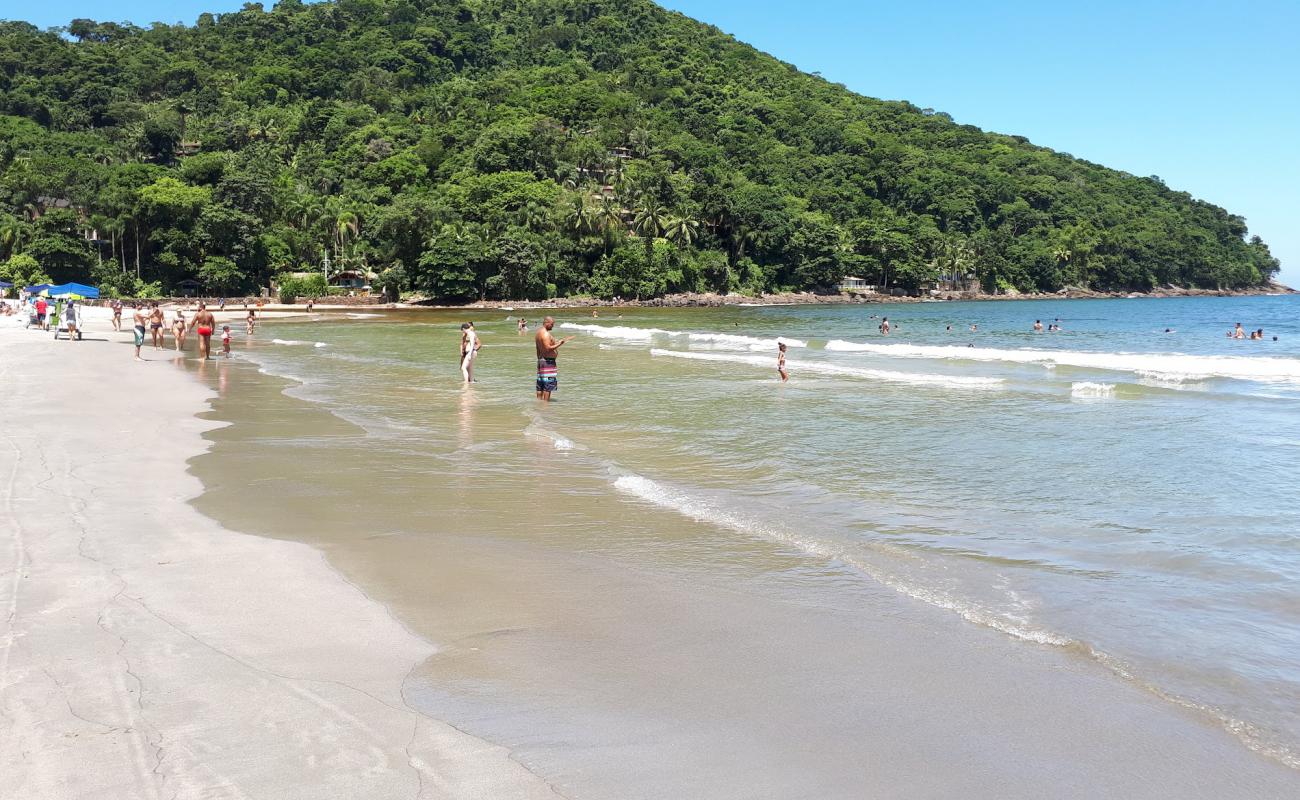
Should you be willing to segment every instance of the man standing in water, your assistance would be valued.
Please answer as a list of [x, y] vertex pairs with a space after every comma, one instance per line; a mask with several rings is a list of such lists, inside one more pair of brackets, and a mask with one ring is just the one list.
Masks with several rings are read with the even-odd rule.
[[551, 334], [554, 324], [554, 318], [547, 316], [535, 337], [538, 370], [536, 382], [536, 395], [538, 399], [549, 402], [552, 392], [558, 388], [558, 372], [557, 363], [558, 349], [573, 337], [567, 337], [557, 341]]
[[215, 318], [211, 312], [207, 310], [205, 304], [200, 302], [198, 306], [198, 310], [190, 324], [190, 328], [198, 333], [198, 347], [201, 360], [207, 360], [210, 356], [210, 340], [215, 328]]

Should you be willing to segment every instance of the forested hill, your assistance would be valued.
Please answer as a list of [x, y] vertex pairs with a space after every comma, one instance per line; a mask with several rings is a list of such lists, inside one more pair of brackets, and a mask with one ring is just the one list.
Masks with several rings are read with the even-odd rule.
[[450, 299], [587, 293], [645, 297], [673, 291], [801, 289], [833, 285], [845, 274], [904, 289], [973, 275], [986, 289], [1054, 290], [1067, 285], [1136, 291], [1166, 284], [1215, 288], [1261, 286], [1279, 266], [1241, 218], [1150, 178], [1140, 178], [952, 121], [945, 113], [860, 96], [767, 56], [715, 29], [642, 0], [339, 0], [310, 5], [283, 0], [271, 12], [252, 2], [236, 13], [202, 16], [194, 27], [73, 21], [66, 29], [43, 32], [21, 22], [0, 23], [0, 269], [12, 278], [90, 281], [128, 294], [200, 285], [209, 293], [249, 292], [281, 272], [349, 270], [379, 286]]

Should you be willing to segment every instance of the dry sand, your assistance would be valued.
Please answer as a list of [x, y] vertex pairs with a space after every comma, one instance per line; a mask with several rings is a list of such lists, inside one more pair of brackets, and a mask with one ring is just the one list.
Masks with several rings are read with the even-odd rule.
[[171, 364], [174, 352], [145, 349], [146, 364], [133, 363], [127, 334], [111, 334], [104, 309], [95, 309], [84, 341], [72, 343], [0, 320], [0, 402], [5, 424], [0, 436], [0, 605], [0, 797], [27, 800], [47, 798], [554, 798], [551, 788], [496, 747], [414, 712], [403, 700], [402, 685], [410, 670], [435, 651], [329, 566], [318, 552], [303, 544], [252, 537], [224, 529], [186, 504], [202, 487], [186, 470], [186, 461], [207, 447], [199, 435], [213, 424], [198, 420], [209, 391]]

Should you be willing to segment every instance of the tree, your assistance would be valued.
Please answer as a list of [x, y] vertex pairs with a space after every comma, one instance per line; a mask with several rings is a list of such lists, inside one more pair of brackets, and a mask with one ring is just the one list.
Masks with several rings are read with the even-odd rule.
[[[633, 223], [633, 228], [642, 240], [645, 254], [643, 269], [649, 271], [653, 266], [653, 249], [655, 239], [663, 235], [671, 218], [668, 210], [662, 206], [652, 205], [646, 205], [637, 209]], [[636, 284], [636, 299], [640, 299], [640, 280]]]
[[665, 223], [664, 234], [667, 239], [679, 245], [689, 246], [694, 242], [699, 230], [699, 222], [684, 216], [672, 216]]
[[846, 250], [843, 233], [829, 218], [819, 214], [804, 214], [787, 246], [788, 259], [794, 266], [794, 275], [800, 285], [818, 288], [829, 288], [835, 286], [844, 276], [844, 257]]
[[11, 257], [0, 266], [0, 279], [12, 283], [19, 288], [28, 286], [52, 283], [51, 277], [43, 271], [35, 258], [27, 254], [18, 254]]

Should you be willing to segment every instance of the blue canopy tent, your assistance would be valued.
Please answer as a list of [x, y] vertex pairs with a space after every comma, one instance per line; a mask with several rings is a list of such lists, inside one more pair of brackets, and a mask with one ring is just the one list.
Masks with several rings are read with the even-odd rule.
[[63, 285], [49, 286], [49, 293], [50, 297], [71, 297], [75, 299], [99, 299], [99, 291], [97, 287], [92, 287], [77, 283], [68, 283]]
[[10, 283], [11, 282], [0, 281], [0, 289], [8, 288], [12, 288], [14, 284]]
[[23, 291], [29, 294], [35, 295], [44, 294], [50, 289], [55, 288], [50, 284], [40, 284], [38, 285], [24, 287]]

